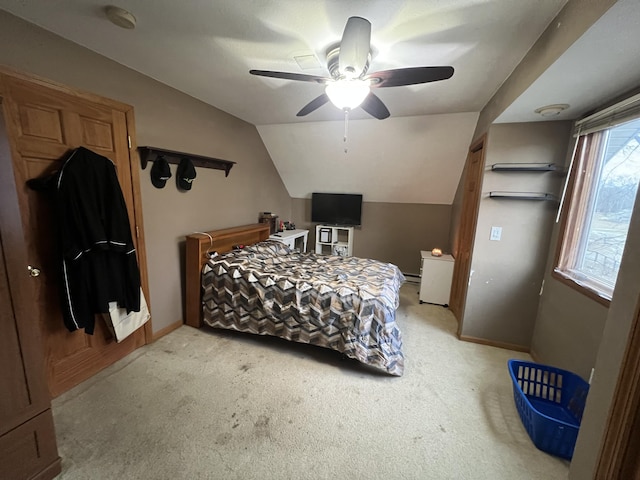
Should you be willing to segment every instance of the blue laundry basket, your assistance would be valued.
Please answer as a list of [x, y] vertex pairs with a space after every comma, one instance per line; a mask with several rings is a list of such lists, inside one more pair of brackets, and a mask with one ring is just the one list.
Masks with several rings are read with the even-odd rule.
[[525, 428], [537, 449], [567, 459], [572, 457], [590, 384], [577, 375], [568, 371], [536, 363], [512, 359], [508, 361], [509, 372], [513, 383], [513, 390], [516, 407]]

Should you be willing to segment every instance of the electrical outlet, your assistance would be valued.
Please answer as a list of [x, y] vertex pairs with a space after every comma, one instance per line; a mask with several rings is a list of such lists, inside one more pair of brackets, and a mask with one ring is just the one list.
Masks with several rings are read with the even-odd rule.
[[490, 240], [495, 241], [501, 241], [502, 227], [496, 226], [492, 226], [491, 229]]

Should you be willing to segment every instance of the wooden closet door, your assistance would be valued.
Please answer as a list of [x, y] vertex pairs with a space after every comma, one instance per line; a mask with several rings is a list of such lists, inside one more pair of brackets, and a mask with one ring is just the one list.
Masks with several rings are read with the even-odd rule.
[[3, 117], [0, 113], [0, 189], [0, 477], [15, 480], [37, 479], [41, 480], [52, 479], [62, 470], [57, 450], [49, 396], [43, 373], [42, 349], [38, 328], [33, 328], [33, 285], [35, 278], [29, 275], [21, 218], [15, 185], [13, 181], [11, 156], [6, 134], [6, 126]]
[[58, 170], [72, 149], [82, 146], [111, 159], [116, 166], [119, 181], [127, 204], [134, 241], [136, 245], [141, 273], [146, 279], [146, 267], [138, 240], [134, 211], [134, 188], [130, 158], [126, 112], [129, 107], [97, 97], [67, 93], [61, 87], [53, 88], [45, 83], [3, 74], [0, 78], [0, 92], [4, 98], [3, 106], [9, 135], [29, 262], [42, 271], [35, 284], [35, 298], [44, 350], [47, 378], [50, 394], [54, 397], [83, 381], [145, 343], [145, 331], [141, 328], [121, 343], [116, 343], [106, 328], [101, 318], [97, 318], [94, 336], [88, 335], [81, 330], [70, 333], [63, 324], [60, 302], [60, 279], [55, 225], [51, 194], [33, 191], [25, 186], [26, 181]]

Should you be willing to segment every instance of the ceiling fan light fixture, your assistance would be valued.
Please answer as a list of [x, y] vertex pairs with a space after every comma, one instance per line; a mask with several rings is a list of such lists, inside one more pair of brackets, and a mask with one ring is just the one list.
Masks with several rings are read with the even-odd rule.
[[374, 118], [381, 120], [390, 117], [390, 113], [384, 102], [369, 89], [415, 85], [450, 79], [454, 73], [453, 66], [429, 66], [400, 68], [373, 72], [368, 72], [372, 54], [371, 41], [371, 23], [362, 17], [350, 17], [347, 21], [341, 41], [330, 46], [326, 52], [326, 65], [331, 77], [298, 73], [250, 69], [249, 74], [286, 80], [310, 82], [323, 85], [326, 91], [302, 108], [295, 116], [302, 117], [331, 102], [345, 113], [345, 125], [350, 110], [359, 107]]
[[368, 81], [355, 79], [349, 80], [340, 80], [328, 83], [326, 87], [325, 92], [333, 104], [340, 109], [353, 109], [359, 106], [364, 100], [370, 92], [370, 86]]

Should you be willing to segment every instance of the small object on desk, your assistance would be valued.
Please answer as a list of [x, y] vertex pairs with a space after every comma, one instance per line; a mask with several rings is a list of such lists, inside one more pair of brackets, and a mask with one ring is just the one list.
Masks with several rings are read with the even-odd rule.
[[442, 250], [439, 248], [433, 248], [431, 252], [431, 255], [437, 257], [443, 256], [442, 255]]
[[276, 234], [272, 234], [274, 235], [272, 236], [281, 237], [281, 234], [277, 233]]

